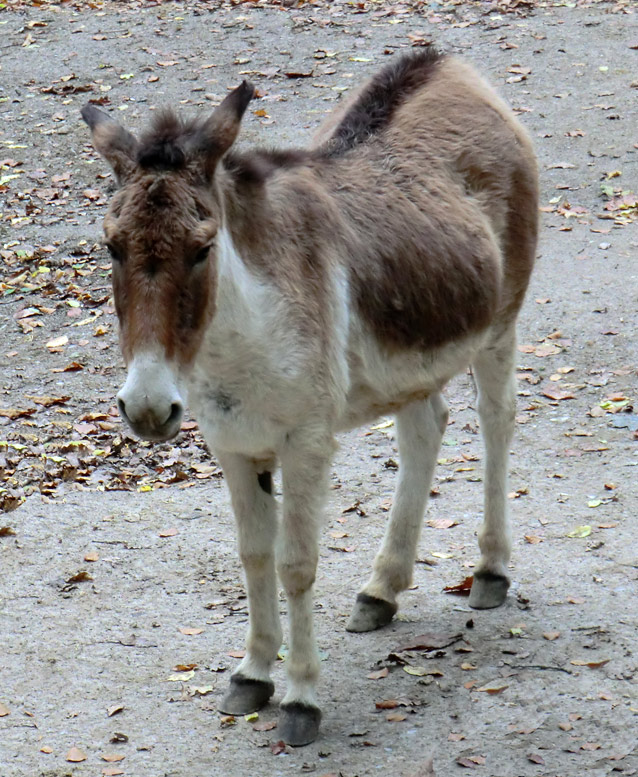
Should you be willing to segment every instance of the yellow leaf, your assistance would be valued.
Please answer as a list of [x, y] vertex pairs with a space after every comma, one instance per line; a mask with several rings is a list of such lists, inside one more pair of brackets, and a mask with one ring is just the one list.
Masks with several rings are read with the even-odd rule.
[[56, 338], [55, 338], [46, 343], [46, 348], [56, 348], [64, 346], [68, 343], [68, 336], [61, 336]]
[[592, 530], [591, 526], [587, 525], [578, 526], [567, 534], [566, 536], [570, 538], [586, 538], [591, 534]]

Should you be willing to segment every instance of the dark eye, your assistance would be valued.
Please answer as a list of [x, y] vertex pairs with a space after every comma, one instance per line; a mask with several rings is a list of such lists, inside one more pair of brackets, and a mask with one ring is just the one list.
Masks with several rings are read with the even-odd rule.
[[195, 254], [192, 259], [192, 265], [195, 266], [205, 262], [208, 258], [209, 253], [212, 246], [209, 244], [199, 249]]
[[106, 247], [113, 261], [120, 263], [122, 260], [122, 255], [118, 248], [111, 244], [107, 244]]

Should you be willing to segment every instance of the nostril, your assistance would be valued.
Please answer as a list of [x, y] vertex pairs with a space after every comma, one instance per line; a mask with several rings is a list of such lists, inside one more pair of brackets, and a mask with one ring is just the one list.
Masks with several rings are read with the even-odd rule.
[[124, 400], [118, 396], [117, 400], [117, 404], [118, 410], [120, 414], [124, 420], [128, 421], [128, 417], [126, 412], [126, 408]]
[[174, 402], [171, 405], [171, 411], [166, 423], [171, 423], [176, 421], [180, 419], [183, 411], [182, 403]]

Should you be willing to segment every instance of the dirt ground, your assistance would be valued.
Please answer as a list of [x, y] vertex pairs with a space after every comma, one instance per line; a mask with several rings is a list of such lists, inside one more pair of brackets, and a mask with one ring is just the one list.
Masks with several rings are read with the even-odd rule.
[[[597, 777], [638, 774], [638, 588], [636, 350], [638, 279], [638, 14], [634, 3], [557, 4], [512, 2], [314, 3], [299, 8], [98, 2], [0, 8], [0, 505], [0, 659], [0, 777], [126, 776], [131, 777], [238, 777], [297, 774], [418, 777], [432, 754], [437, 777], [473, 772], [491, 777]], [[194, 423], [188, 422], [179, 442], [152, 447], [132, 440], [115, 415], [113, 398], [123, 379], [100, 226], [111, 178], [93, 152], [78, 110], [87, 99], [97, 100], [136, 130], [155, 106], [181, 103], [188, 114], [208, 109], [244, 77], [254, 80], [261, 95], [244, 120], [244, 143], [303, 144], [339, 98], [398, 49], [430, 41], [475, 61], [516, 109], [536, 141], [542, 178], [542, 236], [537, 269], [520, 323], [519, 406], [511, 470], [511, 508], [514, 530], [513, 589], [503, 609], [472, 613], [463, 598], [442, 593], [472, 573], [481, 508], [481, 451], [470, 376], [460, 376], [448, 390], [451, 420], [423, 533], [413, 588], [402, 597], [401, 615], [388, 629], [362, 636], [344, 632], [346, 616], [381, 538], [396, 478], [396, 450], [390, 422], [344, 436], [335, 463], [316, 594], [316, 625], [324, 663], [320, 691], [325, 720], [317, 743], [295, 751], [278, 745], [275, 704], [252, 720], [224, 720], [215, 709], [243, 647], [247, 613], [230, 509], [220, 472], [207, 455]], [[284, 687], [285, 645], [275, 673], [277, 702]]]

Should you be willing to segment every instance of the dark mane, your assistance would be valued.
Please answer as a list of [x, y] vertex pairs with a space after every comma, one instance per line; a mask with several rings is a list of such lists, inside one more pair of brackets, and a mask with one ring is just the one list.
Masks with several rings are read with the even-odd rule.
[[258, 149], [246, 153], [230, 151], [223, 159], [223, 164], [225, 168], [232, 176], [237, 183], [250, 184], [256, 184], [261, 183], [277, 170], [289, 168], [306, 163], [316, 156], [315, 152], [301, 149]]
[[430, 46], [416, 53], [401, 55], [379, 72], [370, 82], [347, 112], [322, 149], [323, 157], [338, 157], [383, 129], [389, 122], [396, 108], [414, 91], [430, 79], [436, 67], [445, 58], [434, 47]]
[[171, 110], [163, 110], [155, 117], [151, 126], [141, 137], [137, 155], [137, 162], [143, 169], [176, 170], [183, 168], [187, 160], [187, 145], [196, 135], [200, 125], [198, 121], [185, 121], [181, 119]]

